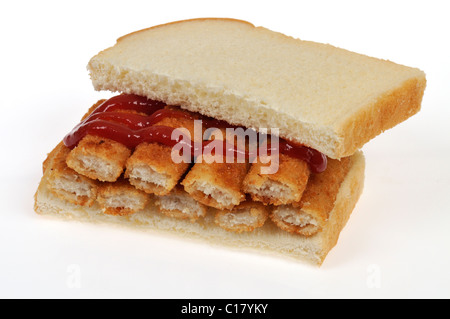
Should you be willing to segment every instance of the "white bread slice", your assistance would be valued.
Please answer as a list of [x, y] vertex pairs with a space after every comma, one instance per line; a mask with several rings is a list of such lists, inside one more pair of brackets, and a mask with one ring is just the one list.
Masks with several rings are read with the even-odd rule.
[[214, 212], [210, 212], [204, 217], [193, 223], [187, 219], [182, 220], [166, 216], [158, 212], [157, 208], [151, 203], [143, 210], [134, 214], [126, 216], [116, 216], [104, 214], [96, 201], [91, 207], [75, 205], [61, 199], [49, 191], [45, 176], [41, 181], [35, 196], [35, 209], [37, 213], [84, 221], [105, 222], [146, 230], [156, 231], [186, 237], [205, 240], [210, 243], [266, 253], [272, 253], [278, 255], [292, 257], [298, 260], [304, 260], [320, 265], [330, 250], [335, 246], [340, 233], [347, 221], [362, 191], [364, 178], [364, 168], [365, 164], [363, 154], [359, 151], [352, 156], [352, 164], [340, 188], [327, 222], [321, 231], [310, 237], [306, 237], [282, 231], [269, 220], [261, 227], [249, 232], [236, 233], [227, 231], [216, 225], [214, 221]]
[[339, 158], [351, 155], [373, 137], [403, 121], [419, 111], [426, 82], [424, 73], [417, 69], [362, 55], [328, 45], [295, 39], [243, 21], [230, 19], [195, 19], [171, 23], [135, 32], [120, 38], [114, 46], [101, 52], [90, 60], [88, 68], [95, 89], [133, 93], [156, 99], [235, 124], [251, 128], [279, 128], [280, 136], [306, 145], [318, 150], [332, 158]]

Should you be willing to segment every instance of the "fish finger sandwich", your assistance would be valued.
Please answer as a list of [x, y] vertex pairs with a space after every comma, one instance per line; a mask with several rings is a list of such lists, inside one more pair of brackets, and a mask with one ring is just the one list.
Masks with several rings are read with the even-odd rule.
[[[167, 232], [216, 244], [290, 257], [320, 265], [336, 243], [363, 190], [365, 162], [361, 147], [377, 135], [405, 120], [419, 111], [426, 84], [425, 74], [421, 70], [355, 53], [329, 45], [296, 39], [240, 20], [207, 18], [179, 21], [138, 31], [119, 38], [115, 45], [100, 52], [89, 61], [88, 70], [95, 89], [117, 92], [115, 97], [79, 107], [89, 109], [79, 123], [74, 120], [74, 127], [48, 155], [43, 166], [43, 176], [35, 196], [36, 213], [88, 221], [100, 221], [160, 232]], [[243, 139], [228, 135], [231, 129], [245, 133]]]

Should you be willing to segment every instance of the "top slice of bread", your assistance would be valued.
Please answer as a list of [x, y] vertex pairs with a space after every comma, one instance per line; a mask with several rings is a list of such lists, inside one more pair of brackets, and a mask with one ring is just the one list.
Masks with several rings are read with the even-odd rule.
[[90, 60], [88, 67], [94, 86], [97, 90], [107, 90], [138, 94], [156, 99], [235, 124], [253, 128], [278, 128], [281, 137], [304, 144], [320, 151], [332, 158], [339, 158], [351, 155], [373, 137], [403, 121], [419, 111], [426, 83], [425, 75], [421, 70], [362, 55], [328, 45], [295, 39], [243, 21], [230, 19], [195, 19], [171, 23], [135, 32], [120, 38], [114, 46], [101, 52]]

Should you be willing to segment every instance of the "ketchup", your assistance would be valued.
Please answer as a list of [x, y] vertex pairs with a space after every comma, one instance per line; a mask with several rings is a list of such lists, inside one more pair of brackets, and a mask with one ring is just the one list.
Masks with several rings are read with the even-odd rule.
[[[181, 111], [169, 109], [164, 109], [164, 103], [133, 94], [122, 94], [111, 98], [100, 105], [88, 116], [83, 120], [68, 134], [64, 137], [63, 142], [68, 148], [73, 149], [85, 135], [93, 135], [114, 140], [132, 149], [144, 142], [155, 142], [172, 147], [178, 143], [182, 143], [189, 148], [192, 156], [198, 155], [200, 150], [204, 151], [212, 141], [194, 142], [181, 134], [177, 134], [178, 138], [172, 139], [172, 134], [175, 128], [156, 124], [166, 117], [175, 117], [193, 120], [200, 118], [207, 127], [237, 127], [224, 121], [203, 117], [197, 117]], [[280, 139], [277, 147], [269, 145], [266, 153], [278, 152], [306, 161], [314, 173], [319, 173], [325, 170], [327, 165], [327, 156], [315, 150], [302, 145], [299, 145]], [[225, 141], [221, 150], [234, 153], [234, 155], [243, 154], [249, 159], [258, 155], [245, 150], [239, 149]], [[122, 111], [136, 111], [131, 113]]]
[[162, 102], [148, 99], [144, 97], [132, 94], [122, 94], [113, 97], [104, 102], [94, 110], [91, 114], [109, 112], [116, 110], [133, 110], [142, 113], [149, 114], [147, 115], [153, 114], [156, 110], [164, 108], [165, 104]]

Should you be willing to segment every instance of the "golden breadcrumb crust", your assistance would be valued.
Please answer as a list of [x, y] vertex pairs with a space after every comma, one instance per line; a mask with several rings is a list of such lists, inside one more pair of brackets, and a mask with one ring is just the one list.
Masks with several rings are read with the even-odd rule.
[[309, 180], [308, 184], [299, 203], [293, 203], [293, 206], [298, 208], [311, 215], [321, 224], [327, 220], [329, 216], [328, 215], [334, 206], [336, 198], [340, 188], [340, 186], [352, 165], [352, 157], [347, 157], [340, 160], [328, 159], [327, 168], [324, 172], [317, 174], [311, 174]]
[[329, 159], [327, 167], [325, 171], [319, 174], [311, 174], [305, 191], [300, 201], [292, 203], [292, 207], [297, 210], [297, 214], [308, 215], [318, 224], [316, 225], [310, 223], [303, 226], [293, 224], [281, 219], [279, 215], [272, 212], [270, 215], [271, 220], [279, 227], [284, 230], [292, 233], [296, 233], [305, 236], [311, 236], [321, 230], [329, 218], [329, 214], [334, 206], [341, 184], [344, 180], [349, 170], [352, 165], [351, 160], [351, 156], [340, 160]]
[[[149, 201], [149, 196], [145, 192], [141, 191], [130, 185], [128, 181], [122, 178], [112, 183], [107, 182], [103, 183], [99, 186], [97, 200], [104, 213], [111, 215], [116, 215], [120, 216], [129, 215], [141, 210], [146, 206]], [[109, 200], [113, 199], [121, 196], [126, 203], [122, 206], [114, 206], [108, 205]], [[130, 202], [128, 201], [133, 201], [133, 204], [124, 205]]]
[[[309, 223], [302, 226], [299, 225], [295, 225], [284, 220], [277, 214], [276, 215], [274, 210], [270, 214], [270, 220], [281, 229], [290, 233], [296, 234], [308, 237], [313, 235], [317, 233], [321, 229], [320, 226]], [[298, 214], [302, 213], [299, 209]]]
[[[222, 228], [230, 231], [239, 233], [244, 232], [251, 232], [257, 228], [262, 227], [267, 219], [269, 215], [269, 207], [259, 202], [255, 202], [251, 200], [246, 200], [230, 210], [217, 210], [215, 216], [215, 223]], [[248, 213], [257, 220], [253, 222], [231, 223], [227, 217], [231, 217], [230, 220], [235, 216], [244, 213]]]
[[[113, 182], [117, 180], [122, 173], [124, 169], [126, 161], [131, 154], [131, 152], [127, 147], [120, 143], [110, 139], [92, 135], [88, 135], [83, 137], [76, 147], [70, 152], [67, 158], [67, 165], [79, 173], [90, 178], [102, 181]], [[105, 172], [93, 169], [92, 165], [86, 164], [83, 160], [87, 158], [95, 162], [94, 166], [102, 166], [107, 167], [110, 169]]]
[[166, 106], [165, 108], [167, 109], [176, 111], [182, 114], [185, 114], [190, 116], [194, 118], [192, 119], [180, 117], [166, 117], [157, 122], [155, 125], [159, 125], [168, 126], [174, 128], [181, 128], [188, 131], [189, 133], [189, 138], [190, 136], [192, 140], [194, 136], [194, 120], [199, 119], [199, 115], [185, 110], [183, 110], [178, 107], [170, 106]]
[[[185, 191], [181, 185], [177, 185], [168, 195], [162, 196], [156, 196], [155, 204], [158, 208], [159, 212], [169, 217], [186, 220], [188, 219], [192, 223], [197, 221], [200, 218], [206, 216], [207, 210], [206, 206], [198, 202], [195, 203], [195, 209], [192, 209], [192, 207], [188, 207], [186, 204], [178, 199], [182, 198], [188, 201], [193, 201], [192, 197]], [[173, 201], [177, 204], [176, 209], [174, 206], [170, 209], [165, 208], [165, 206], [161, 204], [161, 200], [165, 197]]]
[[[210, 163], [202, 162], [194, 165], [181, 183], [189, 194], [198, 201], [208, 206], [214, 207], [218, 209], [230, 209], [237, 204], [245, 200], [245, 194], [241, 191], [242, 182], [244, 179], [249, 167], [249, 163], [220, 163], [214, 162]], [[204, 183], [210, 185], [220, 192], [224, 192], [232, 197], [233, 204], [223, 204], [211, 196], [206, 194], [198, 189], [198, 186]]]
[[272, 212], [270, 215], [270, 219], [281, 229], [290, 233], [294, 233], [307, 237], [311, 236], [315, 234], [319, 231], [320, 231], [320, 227], [316, 225], [311, 224], [307, 224], [303, 226], [295, 225], [291, 223], [289, 223], [283, 220], [276, 214]]
[[[190, 166], [191, 154], [183, 154], [183, 161], [180, 163], [175, 163], [172, 159], [173, 152], [172, 147], [156, 143], [141, 143], [136, 148], [134, 152], [127, 160], [126, 165], [125, 177], [130, 179], [130, 183], [136, 187], [143, 190], [148, 193], [159, 195], [167, 195], [177, 184], [180, 179]], [[189, 134], [189, 138], [193, 139], [194, 133], [194, 120], [180, 117], [166, 117], [154, 125], [161, 125], [180, 129]], [[135, 169], [142, 169], [144, 168], [148, 171], [154, 171], [159, 173], [160, 178], [164, 178], [164, 185], [151, 180], [133, 177]], [[172, 109], [191, 116], [197, 118], [195, 114], [166, 105], [166, 109]]]
[[[140, 189], [148, 193], [152, 193], [158, 195], [166, 195], [176, 186], [179, 180], [189, 167], [191, 163], [174, 163], [172, 160], [172, 147], [156, 143], [141, 143], [136, 148], [133, 154], [126, 162], [126, 166], [125, 177], [130, 179], [131, 184]], [[150, 181], [132, 178], [133, 170], [141, 167], [145, 167], [164, 176], [166, 184], [166, 186], [159, 185]]]
[[[276, 156], [272, 156], [272, 161], [278, 161], [278, 171], [273, 174], [261, 174], [261, 167], [267, 167], [267, 165], [257, 161], [251, 165], [251, 167], [243, 182], [243, 188], [245, 192], [250, 193], [253, 200], [262, 202], [264, 204], [279, 205], [287, 204], [300, 201], [307, 184], [310, 173], [310, 170], [306, 162], [280, 153], [278, 159]], [[266, 196], [261, 193], [261, 188], [262, 186], [270, 188], [270, 184], [276, 184], [278, 183], [290, 189], [288, 195], [283, 197], [282, 194], [274, 194], [277, 196]]]
[[[61, 141], [48, 155], [43, 164], [44, 175], [49, 183], [49, 189], [56, 195], [76, 205], [91, 206], [95, 201], [97, 193], [98, 182], [79, 174], [66, 165], [66, 158], [70, 151]], [[91, 195], [78, 195], [72, 191], [65, 191], [59, 187], [55, 187], [56, 183], [65, 180], [71, 180], [76, 182], [79, 184], [84, 184], [90, 188]]]

